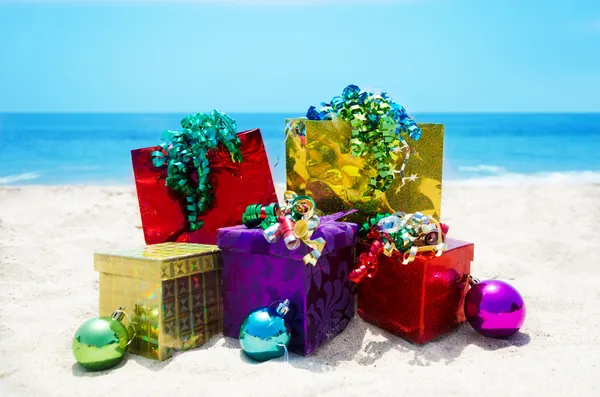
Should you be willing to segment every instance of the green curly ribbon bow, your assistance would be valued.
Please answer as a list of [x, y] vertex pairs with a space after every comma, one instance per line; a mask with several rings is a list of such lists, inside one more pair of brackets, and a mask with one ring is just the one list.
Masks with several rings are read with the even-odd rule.
[[[374, 193], [387, 191], [392, 184], [396, 173], [404, 178], [404, 172], [410, 153], [410, 148], [405, 138], [419, 139], [422, 132], [415, 122], [407, 114], [405, 109], [400, 105], [394, 102], [386, 93], [378, 94], [362, 90], [354, 85], [350, 85], [344, 89], [341, 97], [334, 97], [330, 103], [323, 103], [319, 112], [315, 107], [310, 107], [307, 113], [307, 118], [313, 120], [329, 120], [336, 116], [352, 125], [352, 131], [350, 145], [351, 155], [356, 156], [365, 156], [367, 165], [376, 169], [377, 173], [370, 181], [364, 196], [370, 196]], [[406, 153], [402, 166], [399, 170], [395, 170], [395, 164], [398, 154], [403, 149]]]
[[[152, 152], [152, 163], [157, 167], [163, 167], [167, 162], [167, 171], [166, 186], [181, 194], [185, 199], [185, 207], [190, 230], [194, 231], [199, 229], [204, 224], [197, 218], [206, 211], [212, 200], [212, 189], [208, 181], [210, 171], [208, 153], [222, 143], [230, 155], [233, 163], [242, 163], [241, 144], [236, 132], [236, 123], [229, 115], [214, 110], [208, 114], [198, 113], [186, 116], [181, 122], [182, 131], [165, 130], [161, 139], [165, 142], [160, 145], [163, 150]], [[197, 171], [197, 183], [192, 176], [194, 171]]]

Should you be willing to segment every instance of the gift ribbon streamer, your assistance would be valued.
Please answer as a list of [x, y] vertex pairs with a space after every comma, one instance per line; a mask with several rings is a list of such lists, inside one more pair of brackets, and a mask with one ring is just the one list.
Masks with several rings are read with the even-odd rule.
[[369, 219], [361, 228], [358, 234], [371, 240], [369, 251], [361, 254], [358, 259], [358, 267], [350, 273], [349, 280], [358, 283], [364, 277], [373, 277], [378, 269], [379, 264], [378, 257], [383, 254], [389, 257], [395, 256], [402, 260], [402, 264], [406, 265], [414, 261], [418, 253], [435, 252], [435, 256], [440, 256], [447, 247], [444, 241], [444, 237], [448, 230], [448, 226], [440, 223], [434, 218], [418, 212], [411, 214], [397, 212], [392, 215], [381, 213]]
[[203, 223], [198, 218], [210, 206], [212, 199], [212, 189], [208, 181], [208, 177], [210, 172], [208, 156], [211, 150], [222, 144], [229, 153], [232, 161], [238, 163], [243, 162], [240, 147], [240, 141], [236, 133], [236, 124], [234, 120], [224, 113], [214, 110], [208, 114], [198, 113], [186, 116], [181, 122], [182, 131], [165, 131], [162, 138], [164, 143], [160, 145], [161, 149], [152, 153], [153, 164], [157, 167], [163, 167], [166, 162], [167, 172], [166, 185], [181, 195], [185, 198], [185, 208], [190, 229], [194, 231], [199, 229]]
[[[408, 116], [404, 107], [396, 103], [385, 93], [378, 94], [362, 90], [357, 85], [349, 85], [343, 91], [342, 96], [334, 97], [330, 103], [322, 103], [321, 109], [317, 110], [314, 106], [310, 107], [307, 113], [307, 118], [311, 120], [331, 120], [335, 118], [339, 118], [351, 124], [352, 128], [350, 143], [351, 153], [355, 156], [367, 156], [367, 164], [377, 169], [377, 175], [371, 178], [366, 194], [382, 193], [388, 190], [397, 174], [403, 177], [410, 154], [410, 148], [405, 138], [416, 140], [420, 139], [422, 132], [412, 118]], [[400, 170], [394, 169], [398, 153], [405, 150], [405, 156]]]
[[282, 238], [287, 248], [291, 250], [297, 249], [302, 242], [312, 250], [303, 257], [303, 263], [315, 266], [323, 251], [326, 241], [322, 238], [310, 239], [320, 223], [320, 219], [315, 213], [316, 205], [314, 200], [308, 196], [300, 196], [291, 191], [285, 191], [284, 196], [284, 205], [280, 207], [276, 202], [266, 206], [255, 204], [248, 206], [242, 217], [243, 224], [249, 227], [260, 226], [263, 231], [263, 237], [272, 244]]

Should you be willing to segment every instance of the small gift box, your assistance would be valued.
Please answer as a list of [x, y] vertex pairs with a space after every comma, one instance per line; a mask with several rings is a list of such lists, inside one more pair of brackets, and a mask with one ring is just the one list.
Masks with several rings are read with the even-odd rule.
[[221, 260], [217, 246], [182, 243], [164, 243], [128, 250], [94, 254], [94, 269], [99, 272], [100, 316], [109, 316], [115, 307], [124, 307], [129, 326], [133, 328], [133, 339], [128, 351], [153, 359], [164, 360], [168, 358], [176, 351], [191, 349], [200, 346], [213, 336], [221, 332], [222, 322], [221, 271]]
[[[165, 145], [134, 150], [131, 152], [136, 186], [145, 240], [148, 245], [170, 241], [210, 244], [216, 244], [217, 229], [237, 224], [247, 205], [256, 202], [269, 202], [277, 200], [267, 156], [259, 128], [235, 134], [235, 126], [226, 115], [218, 113], [215, 117], [212, 113], [208, 116], [199, 114], [186, 117], [182, 122], [183, 133], [167, 131], [170, 143]], [[173, 153], [179, 156], [167, 164], [162, 157]], [[222, 126], [217, 128], [219, 120], [225, 120]]]
[[335, 97], [331, 104], [325, 104], [321, 113], [311, 107], [306, 118], [286, 119], [286, 148], [287, 188], [314, 198], [319, 209], [328, 214], [353, 209], [359, 211], [347, 220], [360, 223], [379, 212], [392, 212], [397, 208], [413, 213], [418, 211], [435, 217], [440, 217], [444, 126], [440, 124], [416, 124], [406, 114], [403, 108], [384, 96], [362, 91], [355, 86], [349, 86], [342, 97]]
[[[463, 307], [465, 294], [468, 290], [468, 278], [474, 253], [474, 244], [449, 238], [440, 246], [435, 236], [439, 231], [431, 225], [430, 231], [425, 236], [405, 235], [404, 243], [394, 236], [378, 230], [368, 235], [373, 239], [369, 243], [362, 241], [357, 245], [358, 263], [359, 267], [351, 273], [351, 279], [358, 283], [358, 315], [366, 321], [415, 343], [422, 344], [449, 332], [466, 320]], [[401, 254], [397, 248], [406, 251]], [[391, 227], [399, 227], [397, 223]], [[417, 250], [425, 248], [422, 252]]]
[[311, 238], [315, 243], [313, 248], [301, 243], [298, 248], [290, 250], [285, 244], [295, 244], [284, 233], [278, 241], [270, 243], [264, 236], [272, 236], [271, 231], [241, 226], [220, 229], [218, 235], [218, 246], [222, 249], [223, 269], [223, 334], [238, 339], [241, 323], [249, 313], [262, 306], [275, 305], [282, 300], [289, 299], [291, 311], [288, 315], [291, 330], [290, 351], [303, 355], [309, 355], [328, 340], [343, 331], [355, 313], [354, 298], [351, 292], [352, 284], [347, 278], [352, 267], [357, 224], [335, 221], [339, 215], [322, 217]]

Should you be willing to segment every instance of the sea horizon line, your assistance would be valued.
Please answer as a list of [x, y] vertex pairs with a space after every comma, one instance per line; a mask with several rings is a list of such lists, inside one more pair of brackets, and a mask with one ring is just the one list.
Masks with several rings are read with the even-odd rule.
[[[197, 111], [0, 111], [0, 115], [160, 115], [183, 114], [200, 113]], [[522, 114], [533, 115], [600, 115], [600, 110], [596, 111], [414, 111], [409, 114], [427, 114], [450, 115], [518, 115]], [[229, 114], [270, 114], [286, 115], [295, 114], [305, 114], [305, 111], [228, 111]]]

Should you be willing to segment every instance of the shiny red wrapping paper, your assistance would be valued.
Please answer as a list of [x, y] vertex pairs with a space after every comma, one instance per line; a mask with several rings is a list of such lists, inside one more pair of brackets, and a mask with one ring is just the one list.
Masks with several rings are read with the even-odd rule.
[[153, 165], [151, 154], [160, 147], [152, 147], [132, 150], [132, 159], [136, 186], [145, 240], [148, 245], [172, 241], [207, 244], [216, 244], [217, 229], [240, 224], [244, 210], [249, 204], [277, 202], [277, 200], [267, 156], [259, 128], [238, 133], [241, 143], [242, 163], [233, 163], [227, 152], [221, 145], [209, 155], [210, 167], [209, 182], [213, 189], [213, 197], [211, 207], [199, 218], [204, 224], [199, 230], [190, 232], [186, 220], [186, 216], [180, 195], [173, 192], [165, 184], [167, 173], [166, 167], [157, 168]]
[[[364, 277], [358, 285], [358, 315], [366, 321], [415, 343], [422, 344], [438, 337], [454, 329], [465, 320], [463, 305], [465, 295], [468, 289], [467, 277], [470, 273], [470, 266], [474, 253], [474, 244], [452, 239], [445, 239], [449, 249], [437, 258], [434, 254], [418, 254], [414, 262], [402, 266], [401, 259], [380, 255], [378, 272], [372, 278]], [[357, 255], [368, 250], [369, 246], [361, 243], [357, 248]]]

